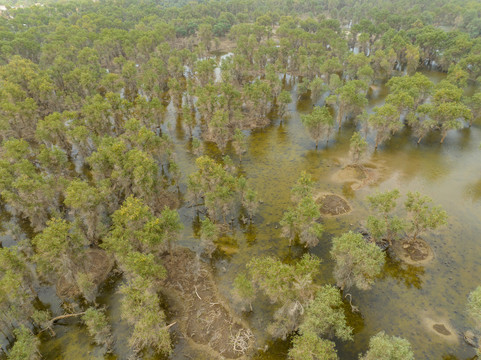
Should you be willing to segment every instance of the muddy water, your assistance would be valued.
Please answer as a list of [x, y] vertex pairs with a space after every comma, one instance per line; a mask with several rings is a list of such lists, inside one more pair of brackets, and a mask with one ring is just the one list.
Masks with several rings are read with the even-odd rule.
[[[304, 100], [289, 105], [290, 118], [282, 122], [277, 119], [267, 128], [248, 133], [248, 150], [239, 166], [240, 170], [249, 180], [250, 184], [259, 194], [263, 203], [252, 225], [242, 226], [238, 225], [218, 242], [220, 250], [214, 257], [212, 264], [222, 294], [229, 299], [233, 279], [253, 256], [274, 255], [291, 262], [307, 250], [297, 246], [289, 248], [287, 240], [281, 237], [278, 223], [290, 202], [289, 192], [302, 170], [312, 174], [318, 191], [339, 193], [350, 201], [354, 211], [344, 217], [324, 219], [326, 231], [320, 243], [310, 251], [323, 259], [320, 283], [333, 283], [332, 270], [334, 265], [328, 256], [332, 238], [350, 229], [357, 229], [368, 213], [365, 197], [375, 191], [399, 188], [404, 195], [408, 191], [419, 191], [431, 197], [449, 212], [449, 226], [438, 232], [424, 237], [435, 251], [435, 259], [425, 267], [408, 266], [389, 258], [382, 276], [370, 291], [352, 291], [353, 301], [363, 315], [349, 315], [349, 322], [355, 329], [354, 342], [336, 343], [340, 359], [354, 359], [367, 348], [369, 338], [382, 329], [391, 335], [402, 336], [411, 342], [417, 359], [442, 359], [452, 355], [451, 359], [467, 359], [475, 354], [456, 332], [464, 331], [468, 322], [464, 311], [467, 294], [481, 283], [481, 179], [481, 128], [476, 126], [449, 134], [443, 145], [439, 145], [439, 133], [427, 137], [419, 147], [407, 131], [397, 135], [376, 153], [372, 153], [370, 160], [379, 170], [381, 177], [376, 183], [353, 192], [349, 184], [333, 182], [332, 176], [341, 167], [347, 156], [350, 138], [356, 127], [348, 121], [340, 133], [335, 133], [327, 148], [323, 143], [317, 150], [300, 123], [300, 115], [310, 111], [313, 102]], [[104, 358], [98, 349], [90, 345], [85, 331], [77, 325], [57, 329], [58, 337], [42, 343], [42, 352], [45, 359], [69, 359], [74, 360]], [[259, 360], [286, 359], [289, 341], [270, 342], [265, 333], [272, 311], [269, 304], [259, 300], [254, 304], [254, 311], [246, 316], [258, 339], [260, 348], [269, 347], [266, 351], [260, 350], [254, 357]], [[127, 352], [126, 337], [129, 329], [119, 319], [119, 296], [113, 294], [120, 281], [111, 281], [98, 301], [107, 306], [116, 338], [115, 353], [110, 358], [124, 359]], [[194, 171], [194, 156], [188, 152], [189, 141], [180, 124], [172, 114], [168, 131], [175, 141], [177, 159], [185, 175]], [[196, 210], [185, 205], [179, 210], [185, 226], [180, 244], [199, 252], [197, 233], [198, 219]], [[170, 359], [185, 359], [185, 354], [196, 359], [209, 358], [198, 354], [181, 336], [175, 336], [176, 347]], [[368, 110], [383, 103], [387, 90], [382, 86], [374, 87]], [[440, 323], [452, 330], [454, 336], [448, 339], [437, 334], [431, 326]], [[206, 154], [220, 159], [220, 155], [210, 144], [206, 144]], [[444, 75], [430, 72], [429, 77], [438, 82]], [[229, 150], [231, 156], [237, 164], [237, 157]], [[160, 359], [160, 357], [146, 355], [148, 359]], [[297, 97], [293, 86], [293, 99]]]

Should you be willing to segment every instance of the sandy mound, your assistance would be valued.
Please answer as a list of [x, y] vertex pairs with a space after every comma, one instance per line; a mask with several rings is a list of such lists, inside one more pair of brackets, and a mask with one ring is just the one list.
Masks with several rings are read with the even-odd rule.
[[453, 328], [448, 319], [433, 319], [427, 316], [425, 316], [422, 321], [424, 326], [428, 332], [435, 334], [442, 338], [448, 342], [453, 343], [458, 343], [459, 340], [457, 334], [456, 330]]
[[424, 265], [432, 261], [434, 257], [434, 253], [428, 243], [422, 239], [418, 238], [415, 242], [401, 241], [395, 241], [393, 247], [395, 254], [403, 261], [409, 264], [414, 265]]
[[369, 164], [348, 164], [333, 174], [332, 179], [333, 181], [341, 183], [349, 183], [353, 190], [357, 190], [365, 186], [373, 183], [378, 180], [379, 176], [379, 172], [377, 168], [370, 163], [369, 166], [365, 166]]
[[168, 276], [165, 286], [169, 290], [164, 293], [174, 309], [174, 316], [180, 325], [181, 333], [199, 347], [212, 354], [211, 358], [240, 359], [251, 350], [254, 344], [254, 338], [248, 327], [234, 315], [218, 293], [209, 267], [201, 261], [188, 249], [176, 249], [172, 257], [166, 256], [163, 263], [167, 270]]
[[322, 193], [316, 196], [316, 202], [321, 205], [320, 211], [322, 215], [332, 216], [336, 216], [343, 215], [350, 213], [352, 209], [350, 205], [346, 199], [338, 195], [330, 193]]

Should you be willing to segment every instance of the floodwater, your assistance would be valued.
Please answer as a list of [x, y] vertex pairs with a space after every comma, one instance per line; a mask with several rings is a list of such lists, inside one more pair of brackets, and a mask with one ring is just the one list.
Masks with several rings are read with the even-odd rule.
[[[253, 256], [272, 255], [287, 261], [295, 260], [308, 250], [298, 246], [289, 247], [287, 240], [281, 237], [278, 224], [290, 202], [290, 189], [303, 170], [311, 174], [319, 191], [336, 193], [345, 197], [352, 205], [353, 211], [346, 216], [323, 219], [326, 231], [318, 246], [310, 250], [322, 259], [322, 276], [317, 280], [322, 284], [335, 282], [332, 275], [333, 263], [329, 256], [332, 238], [346, 231], [358, 229], [369, 213], [365, 197], [376, 191], [397, 188], [405, 195], [407, 191], [418, 191], [431, 197], [449, 213], [449, 225], [424, 237], [434, 249], [435, 259], [426, 266], [409, 266], [389, 257], [381, 277], [369, 291], [352, 290], [353, 304], [359, 307], [361, 314], [352, 315], [346, 305], [350, 325], [354, 327], [354, 342], [336, 342], [340, 359], [354, 359], [367, 349], [369, 338], [380, 331], [409, 339], [417, 359], [468, 359], [474, 357], [474, 350], [465, 344], [460, 334], [469, 327], [465, 306], [468, 293], [481, 283], [481, 149], [481, 128], [475, 125], [471, 128], [449, 133], [443, 145], [439, 144], [439, 134], [429, 135], [419, 146], [407, 130], [398, 134], [375, 153], [370, 153], [370, 162], [379, 169], [380, 179], [375, 183], [355, 191], [347, 184], [332, 181], [333, 174], [341, 168], [347, 157], [350, 138], [356, 126], [347, 120], [340, 132], [335, 132], [327, 147], [321, 142], [318, 151], [300, 122], [300, 115], [309, 112], [313, 105], [312, 101], [303, 99], [289, 105], [290, 118], [283, 121], [274, 118], [270, 126], [248, 133], [248, 149], [240, 164], [231, 148], [227, 151], [262, 200], [259, 212], [251, 225], [237, 225], [219, 241], [219, 249], [211, 263], [222, 295], [229, 301], [233, 279]], [[103, 357], [102, 352], [91, 344], [84, 329], [73, 321], [70, 326], [56, 326], [57, 337], [49, 339], [45, 334], [41, 349], [44, 359], [126, 359], [128, 327], [119, 320], [119, 295], [114, 294], [120, 280], [112, 279], [98, 299], [99, 303], [107, 306], [116, 342], [114, 355]], [[253, 358], [260, 360], [282, 360], [287, 358], [289, 341], [270, 341], [265, 330], [272, 314], [271, 306], [259, 299], [253, 304], [254, 312], [244, 315], [258, 339], [259, 350]], [[177, 158], [184, 175], [194, 172], [195, 156], [189, 152], [189, 138], [171, 110], [170, 124], [167, 128], [175, 143]], [[179, 244], [200, 252], [198, 235], [198, 213], [185, 202], [179, 210], [185, 226]], [[179, 334], [174, 334], [176, 346], [170, 358], [177, 360], [189, 358], [200, 359], [209, 357], [196, 352]], [[387, 93], [385, 86], [377, 85], [373, 89], [367, 111], [382, 104]], [[432, 331], [432, 323], [442, 323], [455, 331], [454, 339], [449, 341]], [[59, 311], [59, 302], [46, 289], [42, 299], [52, 304], [52, 310]], [[220, 155], [212, 144], [205, 144], [207, 155], [220, 159]], [[435, 72], [426, 72], [436, 83], [445, 75]], [[295, 84], [286, 83], [287, 88], [293, 90], [293, 99], [297, 99]], [[163, 359], [155, 355], [146, 355], [145, 359]], [[180, 186], [181, 194], [186, 192], [185, 186]]]

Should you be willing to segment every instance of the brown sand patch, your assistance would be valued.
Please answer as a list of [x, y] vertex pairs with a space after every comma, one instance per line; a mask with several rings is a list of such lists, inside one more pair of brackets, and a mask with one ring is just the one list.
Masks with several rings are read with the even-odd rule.
[[316, 202], [321, 205], [320, 211], [322, 215], [332, 216], [336, 216], [343, 215], [350, 213], [352, 209], [350, 205], [346, 199], [338, 195], [331, 193], [321, 193], [316, 196]]
[[190, 250], [177, 248], [171, 256], [166, 255], [163, 262], [168, 272], [165, 295], [168, 299], [174, 312], [174, 317], [179, 323], [182, 334], [199, 348], [211, 354], [213, 358], [237, 359], [244, 358], [252, 349], [255, 341], [251, 331], [244, 323], [233, 314], [218, 292], [209, 267], [199, 259]]
[[412, 242], [406, 240], [402, 241], [394, 241], [393, 247], [395, 254], [403, 261], [409, 264], [414, 265], [424, 265], [432, 261], [434, 257], [434, 253], [428, 243], [419, 237], [416, 241]]
[[379, 172], [377, 168], [371, 164], [348, 164], [333, 174], [332, 179], [333, 181], [341, 183], [350, 183], [350, 187], [354, 190], [357, 190], [363, 187], [373, 183], [379, 179]]
[[450, 323], [448, 319], [440, 318], [434, 319], [428, 316], [424, 316], [422, 320], [424, 326], [427, 331], [432, 334], [435, 334], [443, 339], [447, 342], [454, 343], [458, 343], [459, 339], [455, 330]]

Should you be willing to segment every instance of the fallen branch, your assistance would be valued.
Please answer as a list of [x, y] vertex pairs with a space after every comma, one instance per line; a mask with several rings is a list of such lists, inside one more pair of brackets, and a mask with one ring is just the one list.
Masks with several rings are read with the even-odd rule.
[[201, 301], [202, 299], [199, 295], [197, 291], [196, 285], [195, 287], [194, 285], [194, 289], [197, 296]]

